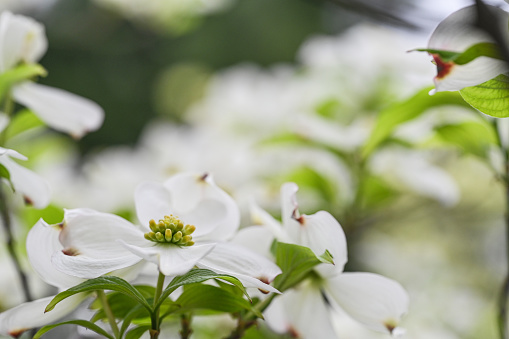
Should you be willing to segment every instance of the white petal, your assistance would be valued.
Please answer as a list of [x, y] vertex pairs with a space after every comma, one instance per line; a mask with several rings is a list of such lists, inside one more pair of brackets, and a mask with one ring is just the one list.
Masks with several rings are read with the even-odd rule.
[[25, 82], [13, 87], [12, 94], [16, 101], [28, 107], [44, 121], [49, 126], [57, 130], [67, 133], [76, 138], [80, 138], [86, 133], [97, 130], [102, 124], [104, 117], [104, 113], [101, 107], [94, 102], [85, 98], [59, 89], [30, 82]]
[[64, 300], [57, 304], [53, 310], [48, 312], [44, 313], [45, 308], [53, 298], [54, 296], [47, 297], [19, 305], [0, 314], [0, 333], [13, 336], [15, 337], [25, 331], [30, 329], [43, 326], [57, 321], [70, 313], [79, 306], [79, 305], [88, 295], [83, 293], [79, 293]]
[[333, 300], [353, 318], [368, 327], [374, 330], [389, 333], [393, 331], [397, 326], [401, 318], [408, 310], [409, 299], [407, 293], [399, 283], [395, 281], [379, 275], [370, 273], [343, 273], [343, 274], [327, 280], [325, 284], [325, 289], [329, 297]]
[[[281, 188], [281, 199], [282, 215], [282, 219], [283, 227], [286, 228], [289, 223], [294, 221], [294, 217], [298, 212], [298, 205], [296, 197], [296, 194], [298, 190], [298, 186], [294, 183], [285, 183]], [[290, 234], [294, 239], [295, 234], [291, 233]]]
[[[267, 322], [270, 327], [279, 332], [290, 332], [297, 338], [307, 339], [324, 338], [337, 338], [332, 325], [327, 304], [322, 295], [320, 290], [314, 285], [310, 283], [301, 284], [297, 289], [286, 291], [283, 295], [278, 297], [273, 301], [275, 309], [274, 310], [272, 304], [265, 313]], [[284, 314], [274, 314], [278, 312], [284, 311]]]
[[[458, 52], [462, 52], [472, 45], [482, 42], [492, 42], [493, 40], [483, 31], [474, 27], [477, 15], [475, 6], [469, 6], [455, 12], [440, 23], [432, 35], [430, 39], [428, 48]], [[478, 85], [508, 71], [505, 61], [495, 59], [486, 57], [480, 57], [465, 65], [453, 65], [448, 73], [440, 74], [435, 78], [436, 91], [452, 91], [459, 90], [465, 87]], [[499, 19], [502, 26], [500, 32], [507, 32], [508, 13], [494, 6], [489, 6]]]
[[9, 150], [6, 153], [2, 154], [2, 149], [0, 149], [0, 163], [7, 168], [10, 174], [10, 179], [17, 193], [22, 194], [26, 202], [32, 205], [36, 208], [44, 208], [50, 203], [51, 194], [49, 184], [41, 177], [34, 172], [18, 164], [9, 158], [9, 156], [14, 156], [18, 158], [25, 158], [15, 151]]
[[61, 229], [59, 225], [49, 225], [41, 219], [33, 226], [28, 234], [26, 244], [27, 252], [30, 263], [34, 269], [45, 282], [61, 289], [66, 289], [76, 285], [84, 281], [83, 279], [77, 278], [63, 273], [56, 269], [51, 262], [51, 258], [54, 253], [64, 250], [58, 239]]
[[275, 277], [281, 273], [281, 269], [267, 258], [249, 250], [239, 245], [231, 243], [218, 243], [211, 253], [199, 261], [197, 266], [201, 268], [206, 268], [218, 273], [228, 274], [237, 277], [247, 287], [254, 287], [273, 292], [279, 292], [266, 283], [273, 281]]
[[65, 250], [54, 253], [52, 261], [56, 268], [64, 273], [83, 278], [94, 278], [107, 273], [133, 265], [142, 259], [133, 254], [117, 241], [123, 240], [131, 244], [142, 245], [148, 242], [144, 237], [143, 232], [139, 230], [129, 222], [113, 214], [103, 213], [88, 209], [65, 210], [63, 227], [59, 239]]
[[156, 221], [163, 218], [165, 216], [176, 213], [172, 210], [171, 203], [172, 199], [170, 193], [162, 184], [154, 182], [142, 182], [135, 188], [135, 203], [137, 216], [142, 226], [148, 229], [149, 222], [152, 218]]
[[208, 254], [214, 248], [214, 244], [195, 245], [186, 247], [181, 247], [168, 244], [168, 245], [163, 244], [147, 247], [143, 247], [133, 246], [124, 242], [121, 243], [133, 253], [142, 258], [158, 265], [160, 272], [167, 276], [176, 276], [185, 274], [193, 268], [197, 263], [201, 259]]
[[274, 237], [271, 231], [267, 227], [259, 225], [261, 226], [252, 226], [244, 228], [238, 231], [234, 238], [230, 241], [233, 243], [239, 245], [268, 258], [272, 258], [270, 250], [272, 244], [274, 240]]
[[226, 240], [231, 238], [238, 229], [240, 222], [240, 214], [238, 206], [232, 198], [215, 184], [210, 174], [183, 173], [174, 176], [165, 182], [164, 185], [171, 195], [174, 214], [178, 215], [185, 223], [196, 225], [196, 230], [192, 237], [198, 240]]
[[45, 52], [47, 48], [47, 41], [44, 30], [44, 26], [32, 19], [21, 15], [14, 15], [6, 10], [0, 16], [0, 72], [4, 72], [13, 67], [20, 62], [31, 63], [37, 62]]
[[286, 233], [283, 229], [280, 222], [279, 222], [273, 217], [254, 203], [251, 203], [250, 209], [251, 211], [251, 218], [256, 225], [262, 225], [266, 227], [273, 235], [278, 241], [290, 243], [291, 241], [290, 237]]

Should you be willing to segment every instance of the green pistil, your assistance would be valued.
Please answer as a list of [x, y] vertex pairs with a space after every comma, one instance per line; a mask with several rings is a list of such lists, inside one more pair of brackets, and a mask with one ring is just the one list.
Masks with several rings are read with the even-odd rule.
[[178, 218], [172, 215], [168, 216], [164, 216], [164, 219], [159, 220], [156, 224], [155, 220], [150, 220], [149, 225], [151, 232], [145, 233], [144, 237], [148, 240], [160, 243], [167, 243], [182, 246], [192, 246], [194, 242], [191, 235], [196, 229], [194, 225], [186, 225]]

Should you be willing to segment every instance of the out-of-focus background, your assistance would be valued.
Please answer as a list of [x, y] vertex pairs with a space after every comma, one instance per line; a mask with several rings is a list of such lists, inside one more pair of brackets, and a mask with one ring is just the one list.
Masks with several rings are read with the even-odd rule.
[[[411, 296], [411, 308], [403, 323], [409, 339], [496, 338], [496, 299], [505, 273], [502, 188], [493, 172], [494, 163], [437, 141], [437, 128], [449, 123], [478, 121], [479, 116], [466, 107], [440, 108], [397, 129], [398, 141], [375, 153], [367, 163], [358, 162], [360, 148], [368, 138], [379, 113], [391, 105], [432, 84], [435, 68], [427, 54], [407, 51], [425, 46], [434, 27], [449, 14], [473, 1], [407, 0], [185, 0], [0, 0], [0, 8], [31, 16], [45, 25], [50, 48], [40, 62], [50, 74], [40, 82], [91, 98], [103, 107], [106, 113], [104, 127], [78, 141], [45, 129], [20, 138], [17, 150], [30, 157], [30, 165], [50, 181], [53, 191], [53, 204], [43, 212], [32, 210], [19, 222], [22, 235], [41, 215], [51, 222], [61, 221], [61, 208], [88, 207], [119, 214], [134, 221], [133, 189], [140, 180], [160, 180], [180, 170], [208, 171], [214, 175], [217, 183], [235, 197], [243, 210], [243, 226], [250, 225], [248, 203], [252, 199], [278, 217], [280, 185], [287, 181], [298, 182], [301, 211], [309, 214], [321, 209], [331, 212], [343, 225], [349, 245], [348, 271], [367, 271], [382, 274], [401, 282]], [[385, 337], [362, 328], [343, 314], [333, 314], [341, 338], [365, 339]], [[2, 254], [6, 273], [0, 277], [0, 309], [7, 309], [20, 301], [12, 290], [8, 257]], [[33, 277], [33, 285], [41, 296], [49, 289]], [[37, 135], [37, 144], [26, 142]], [[503, 7], [503, 1], [491, 1]]]

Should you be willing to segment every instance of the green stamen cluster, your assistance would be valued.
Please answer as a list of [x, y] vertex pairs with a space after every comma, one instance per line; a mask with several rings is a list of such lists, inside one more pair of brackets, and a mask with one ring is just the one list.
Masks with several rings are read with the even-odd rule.
[[160, 243], [168, 243], [183, 246], [192, 246], [194, 242], [191, 235], [197, 228], [193, 225], [186, 225], [178, 218], [171, 215], [169, 216], [165, 216], [156, 223], [154, 219], [150, 220], [149, 225], [151, 232], [145, 233], [144, 237], [148, 240]]

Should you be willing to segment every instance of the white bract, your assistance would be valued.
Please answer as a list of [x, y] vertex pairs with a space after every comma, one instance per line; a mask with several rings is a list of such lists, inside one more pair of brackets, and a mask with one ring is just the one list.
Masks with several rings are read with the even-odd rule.
[[[458, 65], [453, 62], [445, 62], [436, 54], [432, 54], [437, 66], [437, 74], [434, 79], [436, 91], [456, 91], [466, 87], [478, 85], [494, 78], [499, 75], [508, 71], [508, 69], [505, 61], [487, 57], [481, 56], [466, 64], [462, 65]], [[455, 52], [463, 52], [470, 47], [476, 44], [484, 42], [493, 42], [493, 39], [485, 32], [475, 26], [477, 15], [475, 6], [469, 6], [453, 13], [441, 22], [434, 31], [429, 41], [428, 49], [441, 50]], [[503, 32], [507, 42], [509, 42], [508, 27], [508, 13], [498, 7], [488, 6], [496, 16], [499, 22], [501, 32]]]
[[183, 275], [194, 267], [205, 268], [221, 273], [234, 275], [246, 285], [276, 292], [278, 291], [261, 281], [271, 281], [280, 273], [280, 269], [270, 261], [246, 249], [226, 241], [232, 237], [239, 227], [239, 209], [231, 197], [215, 185], [210, 175], [199, 175], [184, 173], [172, 177], [163, 184], [148, 182], [140, 184], [135, 193], [135, 201], [138, 218], [143, 226], [139, 227], [118, 216], [87, 209], [66, 210], [64, 222], [59, 224], [62, 228], [59, 240], [64, 249], [52, 254], [52, 263], [59, 271], [69, 275], [85, 279], [94, 278], [113, 271], [129, 267], [144, 260], [157, 264], [160, 272], [167, 276]]
[[[14, 191], [22, 195], [26, 203], [30, 204], [37, 208], [44, 208], [50, 203], [50, 188], [47, 182], [37, 174], [18, 164], [14, 159], [23, 160], [27, 160], [26, 157], [14, 150], [0, 147], [0, 166], [3, 166], [9, 173], [9, 181], [11, 184]], [[8, 119], [6, 115], [0, 112], [0, 134], [8, 123]]]
[[267, 252], [270, 245], [270, 237], [267, 233], [267, 228], [278, 241], [297, 244], [308, 247], [317, 255], [321, 255], [327, 250], [332, 256], [334, 265], [321, 264], [316, 267], [313, 276], [302, 283], [293, 290], [287, 291], [279, 298], [275, 299], [267, 310], [266, 319], [269, 325], [278, 332], [289, 332], [300, 338], [332, 338], [336, 337], [330, 318], [330, 305], [339, 307], [360, 323], [373, 330], [393, 334], [402, 330], [397, 327], [401, 316], [406, 313], [408, 308], [408, 296], [400, 284], [392, 280], [376, 274], [342, 272], [347, 260], [347, 249], [345, 235], [339, 223], [328, 212], [320, 211], [312, 215], [300, 215], [296, 199], [297, 185], [293, 183], [287, 183], [281, 188], [282, 200], [282, 224], [267, 213], [257, 207], [253, 209], [255, 221], [262, 225], [250, 227], [239, 233], [238, 242], [242, 244], [260, 244]]
[[[42, 120], [51, 127], [57, 130], [65, 132], [76, 138], [80, 138], [88, 132], [93, 131], [100, 127], [104, 118], [104, 112], [97, 104], [90, 100], [62, 90], [38, 84], [31, 81], [24, 81], [12, 87], [12, 96], [19, 103], [31, 109]], [[43, 25], [30, 18], [5, 11], [0, 16], [0, 74], [10, 70], [23, 63], [28, 64], [37, 63], [47, 49], [47, 42]]]
[[[27, 237], [27, 252], [31, 265], [43, 281], [57, 288], [61, 291], [86, 281], [80, 278], [68, 275], [58, 271], [52, 263], [52, 257], [55, 252], [65, 250], [59, 240], [63, 229], [61, 224], [53, 225], [49, 225], [41, 219], [33, 227], [30, 231]], [[45, 309], [54, 296], [47, 297], [30, 302], [24, 303], [0, 314], [0, 334], [9, 335], [16, 337], [23, 332], [32, 328], [40, 327], [56, 321], [74, 311], [89, 294], [85, 293], [81, 293], [70, 297], [57, 304], [55, 308], [49, 312], [45, 312]], [[136, 276], [138, 267], [115, 272], [116, 275], [128, 280], [132, 279]]]

